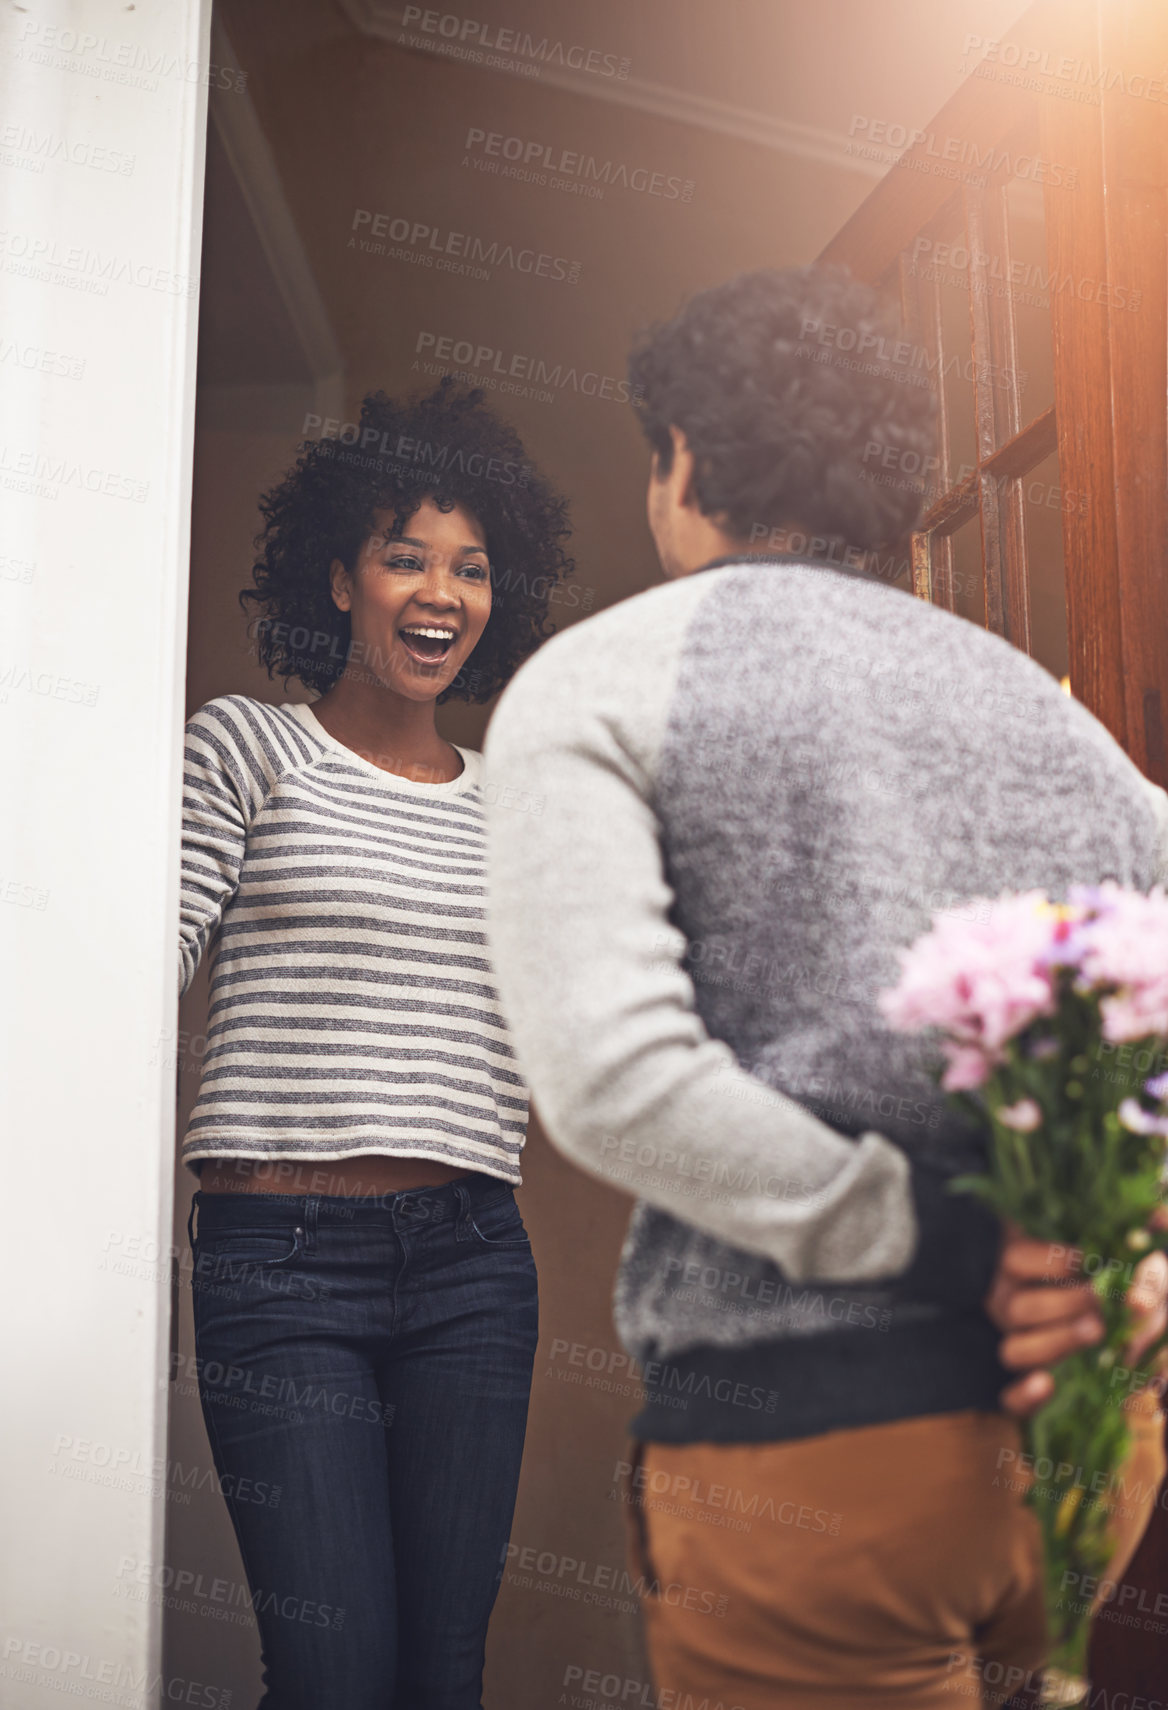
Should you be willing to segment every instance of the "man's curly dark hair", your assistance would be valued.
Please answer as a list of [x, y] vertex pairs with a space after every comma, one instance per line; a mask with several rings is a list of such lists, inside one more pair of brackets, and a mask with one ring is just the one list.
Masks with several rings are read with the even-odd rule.
[[459, 504], [476, 517], [483, 529], [491, 568], [492, 609], [483, 634], [459, 675], [438, 697], [484, 702], [504, 686], [521, 663], [552, 633], [547, 611], [556, 585], [575, 570], [562, 544], [569, 533], [566, 502], [530, 464], [517, 431], [487, 408], [481, 390], [466, 390], [446, 377], [428, 396], [398, 402], [379, 390], [364, 397], [359, 423], [337, 425], [339, 437], [304, 443], [294, 468], [259, 500], [265, 526], [255, 541], [260, 555], [253, 567], [253, 585], [240, 593], [241, 605], [259, 608], [258, 649], [269, 675], [297, 679], [322, 694], [340, 677], [351, 647], [350, 615], [337, 609], [330, 592], [330, 564], [337, 558], [352, 572], [377, 508], [392, 509], [397, 533], [427, 497], [445, 512]]
[[[672, 321], [648, 330], [635, 347], [628, 364], [636, 407], [662, 476], [673, 466], [672, 424], [683, 432], [695, 459], [695, 490], [700, 509], [737, 538], [756, 538], [759, 528], [791, 525], [865, 549], [902, 539], [920, 517], [924, 487], [917, 473], [934, 447], [936, 407], [920, 357], [893, 312], [873, 289], [857, 281], [842, 266], [814, 266], [747, 273], [695, 295]], [[875, 478], [881, 468], [896, 467], [899, 474], [886, 485]]]

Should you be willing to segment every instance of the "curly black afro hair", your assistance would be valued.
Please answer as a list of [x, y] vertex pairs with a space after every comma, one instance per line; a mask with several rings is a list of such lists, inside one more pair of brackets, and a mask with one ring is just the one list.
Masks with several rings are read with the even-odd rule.
[[562, 545], [569, 532], [566, 503], [531, 466], [516, 431], [485, 406], [482, 392], [465, 390], [446, 377], [430, 395], [398, 402], [379, 391], [365, 397], [359, 423], [335, 424], [339, 437], [303, 443], [295, 467], [259, 501], [266, 525], [255, 541], [260, 555], [253, 567], [253, 585], [240, 593], [241, 605], [259, 607], [258, 650], [270, 676], [296, 679], [322, 694], [340, 677], [351, 648], [350, 618], [332, 602], [329, 570], [334, 558], [353, 570], [378, 508], [393, 509], [397, 533], [427, 497], [445, 512], [459, 504], [476, 517], [483, 529], [491, 568], [492, 610], [483, 634], [459, 676], [437, 697], [486, 702], [551, 632], [547, 610], [557, 584], [575, 570]]
[[[672, 466], [671, 424], [682, 430], [695, 459], [695, 490], [700, 509], [737, 538], [755, 538], [763, 527], [791, 525], [865, 549], [901, 539], [921, 514], [925, 483], [915, 476], [934, 447], [936, 407], [918, 349], [910, 344], [894, 314], [873, 289], [853, 279], [844, 267], [813, 266], [748, 273], [695, 295], [672, 321], [647, 331], [634, 349], [628, 366], [638, 413], [663, 475]], [[892, 467], [905, 472], [892, 481], [877, 472]]]

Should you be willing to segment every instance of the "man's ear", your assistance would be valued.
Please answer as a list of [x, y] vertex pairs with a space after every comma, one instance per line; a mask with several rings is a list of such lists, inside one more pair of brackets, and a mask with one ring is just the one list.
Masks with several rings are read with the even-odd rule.
[[340, 559], [334, 559], [330, 566], [330, 586], [334, 604], [342, 611], [350, 611], [352, 602], [351, 579], [349, 573]]
[[682, 508], [696, 508], [697, 500], [694, 488], [695, 460], [685, 435], [676, 425], [670, 424], [670, 432], [673, 443], [673, 457], [669, 480], [675, 502]]

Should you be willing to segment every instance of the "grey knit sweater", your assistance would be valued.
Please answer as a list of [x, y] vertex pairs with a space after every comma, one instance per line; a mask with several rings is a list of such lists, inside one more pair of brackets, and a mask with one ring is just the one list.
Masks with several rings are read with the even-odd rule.
[[994, 1403], [1002, 1378], [993, 1333], [979, 1306], [996, 1254], [997, 1230], [975, 1203], [946, 1192], [947, 1176], [977, 1161], [977, 1140], [934, 1085], [927, 1046], [888, 1031], [875, 999], [897, 976], [896, 950], [925, 928], [933, 911], [1035, 885], [1053, 892], [1108, 876], [1144, 889], [1168, 875], [1168, 798], [1144, 780], [1107, 732], [1040, 667], [997, 637], [920, 600], [834, 569], [755, 558], [716, 567], [638, 595], [558, 636], [525, 665], [503, 697], [487, 737], [489, 936], [500, 997], [536, 1107], [552, 1140], [577, 1163], [637, 1197], [617, 1285], [616, 1322], [627, 1347], [645, 1367], [650, 1403], [641, 1434], [683, 1440], [799, 1435], [843, 1425]]

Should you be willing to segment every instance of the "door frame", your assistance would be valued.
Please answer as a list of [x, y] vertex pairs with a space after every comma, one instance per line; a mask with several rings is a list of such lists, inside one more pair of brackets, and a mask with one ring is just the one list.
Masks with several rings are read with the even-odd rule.
[[27, 159], [13, 149], [0, 170], [0, 325], [20, 358], [6, 361], [0, 405], [0, 785], [5, 805], [0, 868], [0, 938], [5, 976], [0, 1042], [5, 1156], [4, 1237], [0, 1244], [0, 1354], [7, 1400], [7, 1451], [0, 1464], [6, 1547], [0, 1558], [1, 1695], [38, 1710], [100, 1682], [135, 1704], [218, 1701], [161, 1679], [161, 1578], [167, 1500], [181, 1497], [181, 1481], [166, 1461], [166, 1363], [170, 1319], [176, 973], [183, 703], [203, 183], [209, 87], [224, 87], [210, 53], [211, 0], [86, 0], [85, 5], [10, 9], [0, 28], [0, 84], [6, 117], [27, 128]]

